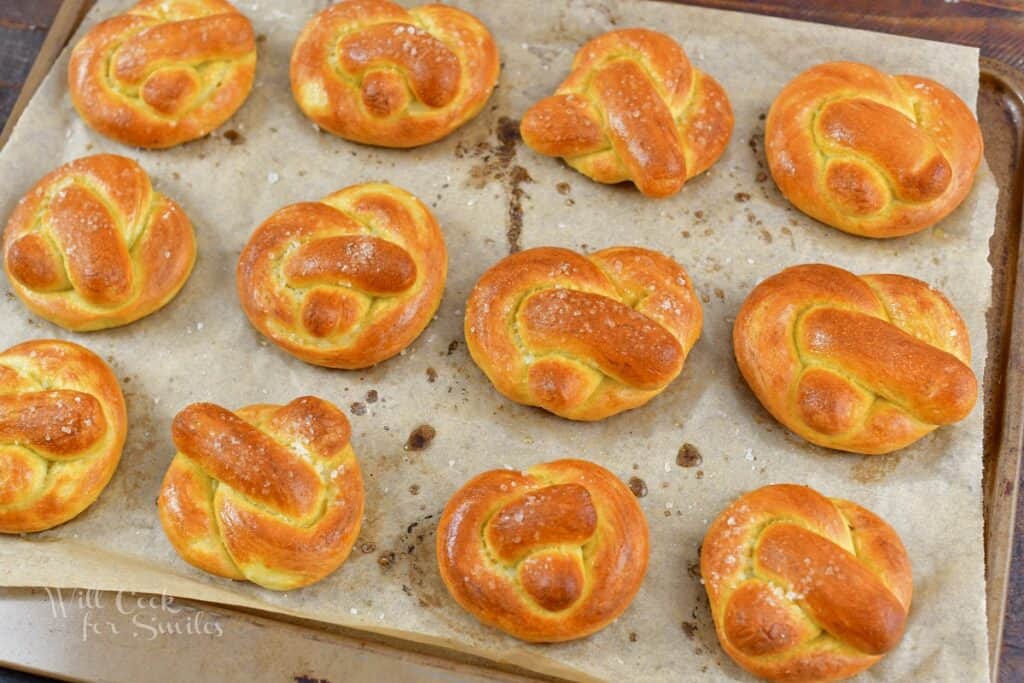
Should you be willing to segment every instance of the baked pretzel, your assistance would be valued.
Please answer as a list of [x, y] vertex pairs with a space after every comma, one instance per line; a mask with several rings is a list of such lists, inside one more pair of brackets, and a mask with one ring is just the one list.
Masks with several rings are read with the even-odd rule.
[[359, 532], [364, 508], [364, 490], [360, 468], [350, 442], [351, 430], [347, 418], [336, 406], [320, 398], [305, 396], [284, 405], [252, 405], [233, 412], [208, 402], [189, 405], [173, 419], [172, 435], [177, 451], [164, 478], [158, 501], [159, 517], [171, 544], [188, 563], [221, 577], [250, 581], [268, 589], [284, 591], [309, 585], [326, 577], [344, 562]]
[[102, 154], [74, 160], [43, 177], [18, 204], [7, 225], [3, 243], [5, 268], [13, 289], [26, 306], [37, 315], [73, 331], [88, 331], [124, 325], [162, 308], [178, 293], [190, 274], [196, 258], [196, 244], [190, 220], [175, 202], [153, 189], [149, 176], [135, 161], [118, 155]]
[[127, 418], [125, 402], [115, 375], [103, 360], [92, 352], [74, 343], [55, 340], [33, 340], [16, 345], [0, 354], [0, 533], [21, 533], [45, 530], [66, 522], [79, 514], [96, 500], [111, 478], [119, 462], [126, 438]]
[[759, 283], [743, 304], [734, 325], [733, 340], [738, 367], [762, 404], [781, 423], [810, 442], [830, 448], [868, 454], [887, 453], [906, 446], [939, 427], [967, 417], [977, 399], [977, 381], [969, 365], [971, 353], [968, 331], [953, 305], [940, 293], [919, 280], [899, 275], [857, 275], [833, 266], [814, 264], [791, 267]]
[[899, 643], [905, 627], [913, 590], [910, 561], [897, 533], [879, 517], [852, 502], [827, 498], [805, 486], [780, 484], [763, 487], [739, 497], [716, 518], [706, 533], [701, 550], [701, 571], [718, 637], [723, 649], [741, 666], [760, 678], [781, 681], [832, 681], [849, 677], [875, 664]]
[[636, 247], [613, 247], [585, 256], [563, 248], [541, 247], [513, 254], [492, 267], [478, 280], [468, 300], [465, 318], [465, 334], [469, 353], [501, 394], [521, 404], [538, 406], [563, 417], [578, 420], [597, 420], [644, 404], [662, 391], [681, 371], [686, 357], [702, 330], [702, 309], [684, 269], [664, 254]]
[[829, 225], [849, 233], [876, 238], [896, 237], [920, 231], [940, 221], [961, 203], [969, 191], [982, 156], [983, 142], [979, 126], [970, 109], [957, 95], [935, 81], [912, 75], [891, 76], [864, 64], [837, 62], [815, 66], [796, 77], [779, 93], [768, 114], [765, 135], [766, 155], [772, 175], [783, 194], [801, 211]]
[[413, 147], [440, 140], [481, 111], [496, 83], [500, 67], [498, 49], [488, 29], [472, 15], [458, 9], [435, 3], [407, 10], [388, 0], [345, 0], [321, 12], [306, 25], [294, 46], [290, 70], [293, 95], [302, 112], [321, 128], [346, 139], [372, 145], [401, 148]]
[[142, 0], [124, 13], [95, 25], [75, 46], [70, 57], [68, 76], [72, 102], [84, 121], [99, 133], [125, 144], [147, 148], [166, 148], [202, 137], [229, 119], [241, 106], [252, 88], [256, 61], [255, 37], [250, 21], [225, 0]]
[[462, 487], [447, 504], [439, 522], [436, 550], [441, 577], [453, 598], [479, 620], [528, 642], [556, 642], [585, 637], [605, 627], [628, 607], [643, 581], [649, 554], [647, 521], [632, 492], [609, 471], [589, 461], [562, 460], [535, 466], [526, 471], [494, 470], [478, 475]]
[[241, 253], [237, 269], [237, 290], [244, 309], [252, 324], [279, 346], [306, 362], [337, 368], [363, 368], [394, 356], [411, 343], [426, 328], [441, 302], [447, 271], [447, 253], [442, 233], [430, 211], [413, 195], [387, 183], [371, 183], [348, 187], [318, 201], [295, 204], [279, 210], [258, 227]]
[[712, 77], [692, 67], [682, 47], [668, 35], [645, 29], [625, 29], [606, 33], [586, 43], [575, 56], [570, 74], [553, 95], [542, 100], [525, 113], [520, 127], [524, 142], [540, 154], [562, 157], [572, 168], [601, 183], [632, 181], [645, 196], [666, 197], [680, 191], [685, 181], [708, 169], [723, 154], [733, 130], [733, 113], [726, 93]]

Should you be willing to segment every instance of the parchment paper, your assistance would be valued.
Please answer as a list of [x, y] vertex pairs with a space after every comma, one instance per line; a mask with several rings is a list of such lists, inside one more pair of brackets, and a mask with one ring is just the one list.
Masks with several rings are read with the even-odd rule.
[[[746, 679], [718, 646], [697, 571], [698, 548], [708, 521], [740, 492], [771, 482], [799, 482], [860, 503], [885, 517], [901, 534], [914, 564], [915, 593], [907, 632], [900, 646], [862, 680], [982, 681], [986, 674], [981, 488], [982, 409], [893, 456], [869, 458], [820, 450], [788, 434], [762, 410], [736, 371], [729, 332], [737, 308], [756, 282], [790, 264], [823, 260], [859, 272], [898, 272], [922, 278], [945, 292], [964, 315], [972, 336], [975, 373], [983, 375], [990, 271], [986, 258], [998, 190], [984, 166], [965, 204], [937, 228], [892, 242], [859, 239], [822, 226], [788, 206], [765, 173], [762, 146], [764, 115], [777, 91], [797, 73], [818, 62], [844, 58], [939, 79], [973, 106], [979, 78], [976, 49], [781, 20], [662, 4], [586, 0], [458, 1], [496, 33], [504, 63], [499, 87], [481, 116], [442, 142], [406, 152], [366, 148], [317, 131], [293, 104], [286, 75], [291, 46], [301, 27], [325, 1], [237, 2], [261, 35], [256, 87], [240, 112], [212, 136], [174, 149], [148, 152], [124, 147], [88, 131], [70, 105], [66, 84], [67, 53], [57, 62], [0, 155], [0, 213], [5, 217], [38, 177], [67, 160], [104, 150], [134, 157], [191, 216], [199, 239], [199, 263], [181, 294], [161, 312], [124, 328], [75, 336], [32, 316], [9, 291], [0, 302], [0, 347], [32, 338], [73, 338], [107, 357], [124, 383], [131, 421], [127, 446], [117, 474], [97, 503], [74, 521], [47, 533], [0, 539], [0, 584], [150, 591], [272, 610], [443, 645], [565, 677], [634, 680]], [[460, 332], [464, 302], [479, 274], [510, 251], [510, 243], [591, 249], [634, 243], [666, 252], [685, 265], [704, 300], [706, 326], [680, 378], [648, 406], [595, 424], [578, 424], [510, 403], [497, 394], [467, 356]], [[367, 511], [360, 540], [350, 559], [329, 578], [311, 588], [279, 594], [207, 575], [186, 565], [165, 541], [153, 503], [173, 452], [168, 423], [185, 404], [204, 399], [233, 408], [256, 402], [284, 402], [308, 392], [336, 402], [352, 416], [355, 446], [366, 477]], [[529, 646], [480, 625], [451, 601], [437, 575], [433, 547], [437, 515], [456, 488], [477, 472], [501, 466], [518, 467], [565, 456], [591, 458], [625, 479], [642, 478], [653, 547], [649, 573], [636, 601], [618, 621], [589, 639], [553, 646]], [[282, 205], [315, 199], [349, 184], [381, 179], [406, 187], [434, 208], [451, 251], [448, 287], [438, 317], [404, 354], [366, 372], [331, 371], [306, 365], [265, 342], [247, 323], [234, 294], [234, 265], [253, 227]], [[534, 154], [508, 134], [526, 108], [560, 83], [579, 44], [607, 30], [630, 26], [656, 27], [682, 42], [695, 64], [723, 83], [735, 109], [736, 127], [729, 149], [713, 169], [664, 202], [644, 199], [630, 186], [598, 186], [556, 160]], [[410, 432], [423, 423], [436, 427], [437, 436], [423, 452], [402, 449]], [[99, 1], [81, 31], [131, 4], [130, 0]], [[685, 442], [698, 448], [703, 462], [687, 469], [676, 464], [676, 453]]]

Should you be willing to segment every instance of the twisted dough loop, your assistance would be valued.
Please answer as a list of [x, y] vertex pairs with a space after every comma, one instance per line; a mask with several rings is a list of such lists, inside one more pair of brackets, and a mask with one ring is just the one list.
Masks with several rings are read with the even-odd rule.
[[741, 496], [720, 514], [706, 532], [701, 551], [701, 570], [720, 644], [736, 662], [757, 676], [771, 680], [818, 681], [843, 679], [869, 667], [900, 642], [913, 594], [910, 561], [897, 533], [880, 518], [852, 502], [826, 498], [807, 486], [770, 485]]
[[701, 332], [702, 310], [684, 269], [664, 254], [635, 247], [610, 248], [585, 256], [566, 249], [545, 247], [527, 250], [505, 258], [484, 274], [473, 289], [466, 307], [465, 336], [472, 357], [502, 395], [520, 403], [541, 407], [561, 416], [578, 420], [596, 420], [642, 405], [662, 391], [681, 372], [686, 356]]
[[715, 79], [692, 67], [682, 47], [667, 35], [644, 29], [628, 29], [610, 32], [586, 43], [575, 56], [571, 73], [552, 96], [539, 101], [524, 115], [520, 131], [525, 142], [540, 154], [563, 157], [568, 164], [590, 178], [603, 183], [633, 182], [644, 195], [661, 198], [679, 192], [685, 181], [708, 169], [725, 150], [733, 128], [733, 115], [727, 95]]
[[457, 602], [481, 621], [526, 641], [555, 642], [584, 637], [603, 628], [627, 608], [642, 583], [649, 556], [647, 522], [633, 495], [616, 477], [600, 466], [582, 460], [562, 460], [532, 467], [528, 471], [494, 470], [473, 478], [450, 499], [442, 515], [437, 534], [437, 555], [442, 579]]
[[409, 345], [429, 323], [441, 302], [447, 271], [447, 253], [440, 228], [428, 209], [412, 195], [390, 184], [376, 183], [348, 187], [317, 202], [298, 203], [279, 210], [257, 228], [241, 254], [237, 270], [237, 288], [242, 304], [253, 325], [285, 350], [310, 363], [339, 368], [363, 368], [391, 357]]
[[867, 454], [887, 453], [910, 444], [936, 428], [965, 418], [973, 408], [977, 395], [977, 381], [969, 365], [971, 354], [968, 332], [960, 316], [946, 298], [921, 281], [899, 275], [856, 275], [835, 267], [815, 264], [789, 268], [759, 284], [742, 306], [734, 327], [734, 349], [740, 370], [764, 407], [788, 428], [813, 443], [831, 448]]
[[307, 395], [284, 405], [254, 405], [232, 412], [210, 403], [191, 404], [177, 415], [171, 427], [177, 452], [165, 476], [158, 501], [160, 519], [170, 542], [187, 562], [210, 573], [233, 579], [248, 580], [273, 590], [288, 590], [312, 584], [334, 571], [347, 557], [360, 529], [364, 504], [363, 478], [350, 442], [351, 428], [343, 412], [327, 401]]
[[71, 54], [68, 75], [72, 102], [85, 122], [100, 133], [125, 144], [148, 148], [166, 148], [204, 136], [227, 120], [241, 106], [252, 87], [256, 60], [255, 38], [250, 21], [225, 0], [143, 0], [126, 12], [98, 24], [81, 39]]
[[120, 459], [126, 436], [127, 419], [125, 402], [116, 378], [110, 368], [94, 353], [76, 344], [54, 340], [34, 340], [17, 345], [0, 354], [0, 533], [19, 533], [45, 530], [72, 519], [94, 502], [110, 480]]
[[52, 322], [75, 331], [95, 330], [127, 324], [164, 306], [182, 288], [194, 265], [196, 248], [190, 220], [176, 203], [153, 190], [149, 177], [137, 163], [125, 157], [105, 154], [75, 160], [46, 175], [20, 202], [9, 220], [4, 237], [4, 265], [14, 291], [31, 311]]
[[773, 177], [784, 195], [800, 210], [825, 223], [850, 233], [879, 239], [918, 232], [940, 221], [961, 203], [969, 191], [982, 156], [983, 144], [980, 128], [969, 107], [951, 91], [930, 79], [910, 75], [890, 76], [863, 64], [839, 62], [819, 65], [804, 72], [787, 85], [774, 101], [766, 121], [766, 154]]
[[388, 0], [347, 0], [322, 11], [306, 25], [296, 43], [291, 60], [291, 79], [294, 98], [306, 116], [320, 127], [348, 140], [387, 147], [414, 147], [439, 140], [476, 115], [482, 109], [496, 83], [500, 67], [498, 51], [490, 32], [473, 16], [455, 8], [433, 3], [408, 10]]

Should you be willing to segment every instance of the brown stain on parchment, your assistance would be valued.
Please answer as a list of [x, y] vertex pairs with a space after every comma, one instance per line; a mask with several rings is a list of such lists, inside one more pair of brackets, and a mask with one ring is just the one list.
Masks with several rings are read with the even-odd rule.
[[850, 471], [850, 478], [859, 483], [866, 484], [873, 483], [883, 480], [894, 471], [900, 462], [901, 455], [879, 455], [865, 456], [858, 462], [854, 464]]
[[521, 140], [518, 121], [504, 116], [499, 118], [493, 132], [497, 139], [497, 145], [485, 140], [472, 145], [461, 142], [455, 148], [455, 158], [473, 157], [479, 161], [470, 169], [470, 176], [467, 183], [471, 189], [483, 189], [492, 181], [500, 183], [504, 187], [507, 198], [506, 237], [510, 254], [521, 250], [521, 238], [523, 226], [523, 200], [526, 195], [523, 185], [534, 182], [528, 171], [522, 166], [514, 163], [518, 144]]
[[417, 608], [428, 609], [448, 629], [457, 634], [475, 637], [473, 619], [454, 603], [442, 581], [438, 569], [435, 549], [437, 525], [441, 514], [441, 510], [415, 517], [403, 530], [392, 549], [381, 551], [376, 559], [382, 572], [393, 574], [393, 580], [400, 582], [402, 592], [416, 603]]

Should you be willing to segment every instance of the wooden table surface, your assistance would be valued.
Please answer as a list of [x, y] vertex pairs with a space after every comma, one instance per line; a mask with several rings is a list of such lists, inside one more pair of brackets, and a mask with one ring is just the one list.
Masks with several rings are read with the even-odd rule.
[[[819, 0], [815, 3], [804, 0], [682, 0], [687, 4], [758, 13], [922, 37], [980, 47], [983, 55], [996, 59], [1024, 72], [1024, 0]], [[0, 128], [7, 119], [62, 0], [0, 0]], [[1023, 494], [1018, 501], [1014, 554], [1000, 667], [1001, 681], [1024, 681], [1024, 498]], [[10, 675], [0, 670], [0, 682]], [[31, 679], [18, 675], [18, 681]]]

